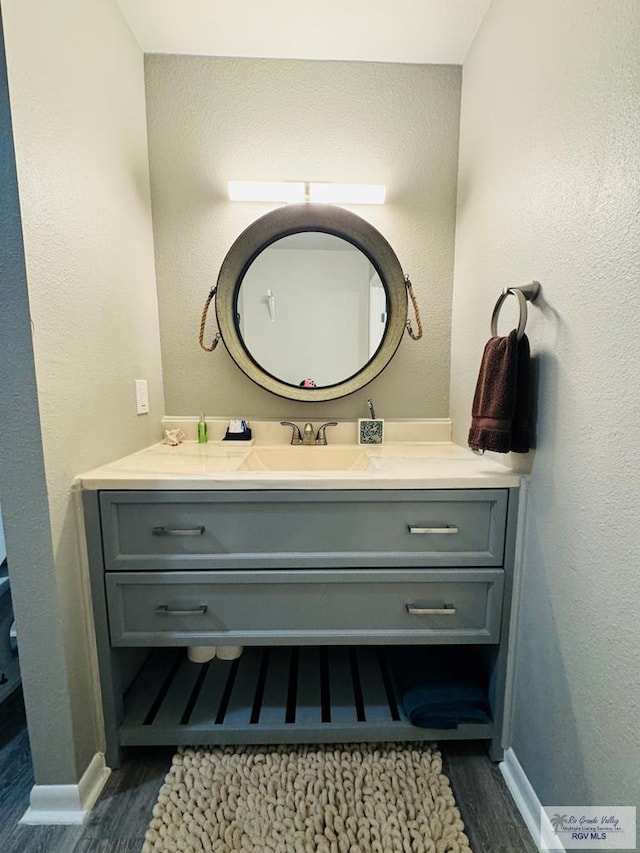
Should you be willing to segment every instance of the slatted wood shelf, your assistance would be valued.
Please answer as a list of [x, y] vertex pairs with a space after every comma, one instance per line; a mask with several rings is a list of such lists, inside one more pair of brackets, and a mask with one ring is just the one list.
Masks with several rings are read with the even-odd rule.
[[213, 660], [205, 665], [190, 663], [184, 649], [165, 649], [152, 651], [125, 698], [125, 715], [119, 729], [120, 744], [125, 746], [210, 744], [396, 741], [416, 741], [454, 739], [490, 739], [493, 735], [493, 724], [462, 725], [450, 730], [418, 728], [412, 725], [404, 714], [388, 671], [384, 649], [369, 646], [333, 647], [247, 647], [240, 658], [234, 661]]

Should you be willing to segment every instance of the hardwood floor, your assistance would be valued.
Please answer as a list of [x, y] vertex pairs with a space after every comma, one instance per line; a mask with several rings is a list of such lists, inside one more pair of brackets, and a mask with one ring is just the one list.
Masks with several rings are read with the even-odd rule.
[[497, 764], [489, 759], [484, 744], [477, 742], [441, 743], [444, 771], [450, 779], [456, 801], [459, 807], [472, 850], [476, 853], [538, 853], [538, 849], [513, 801]]
[[[158, 792], [171, 761], [173, 748], [139, 748], [130, 750], [120, 770], [113, 772], [99, 801], [83, 827], [41, 827], [23, 826], [16, 823], [28, 807], [33, 779], [21, 692], [17, 690], [0, 708], [0, 850], [4, 853], [140, 853], [145, 833]], [[449, 776], [474, 853], [536, 853], [537, 849], [512, 801], [498, 768], [488, 757], [481, 743], [442, 744], [445, 773]]]

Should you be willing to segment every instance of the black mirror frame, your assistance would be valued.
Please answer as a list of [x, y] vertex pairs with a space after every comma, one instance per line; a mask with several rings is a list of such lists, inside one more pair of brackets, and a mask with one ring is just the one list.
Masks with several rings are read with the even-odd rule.
[[[401, 266], [391, 246], [377, 229], [357, 215], [343, 208], [332, 205], [305, 203], [281, 207], [262, 216], [242, 232], [232, 245], [224, 260], [218, 277], [215, 303], [218, 327], [227, 350], [239, 368], [257, 385], [281, 397], [308, 402], [332, 400], [349, 395], [371, 382], [388, 364], [398, 348], [406, 325], [407, 313], [407, 294], [405, 280]], [[258, 254], [278, 239], [300, 232], [324, 232], [348, 241], [367, 256], [377, 271], [387, 293], [388, 315], [387, 326], [378, 350], [362, 369], [344, 381], [328, 386], [309, 388], [296, 387], [277, 379], [263, 369], [249, 354], [242, 340], [237, 324], [237, 298], [240, 285], [248, 268]]]

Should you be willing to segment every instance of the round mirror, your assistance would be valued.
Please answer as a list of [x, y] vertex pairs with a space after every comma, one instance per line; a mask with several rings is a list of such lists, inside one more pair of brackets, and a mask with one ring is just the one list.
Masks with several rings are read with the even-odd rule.
[[387, 304], [386, 293], [379, 275], [368, 257], [351, 243], [340, 237], [319, 232], [303, 232], [280, 238], [261, 251], [249, 266], [239, 286], [237, 298], [237, 323], [241, 339], [250, 357], [273, 377], [292, 386], [321, 387], [336, 385], [361, 371], [378, 350], [387, 325]]
[[387, 241], [373, 226], [349, 211], [330, 205], [290, 205], [268, 213], [247, 228], [233, 244], [222, 265], [217, 283], [216, 312], [222, 339], [235, 362], [254, 381], [269, 391], [290, 399], [310, 401], [330, 400], [354, 392], [372, 380], [388, 363], [399, 345], [406, 322], [407, 298], [404, 278], [399, 262]]

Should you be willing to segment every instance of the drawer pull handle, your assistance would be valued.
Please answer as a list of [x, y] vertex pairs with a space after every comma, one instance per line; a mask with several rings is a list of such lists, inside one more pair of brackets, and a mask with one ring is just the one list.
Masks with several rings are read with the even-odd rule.
[[194, 609], [182, 609], [170, 608], [166, 605], [161, 605], [156, 608], [156, 615], [178, 615], [182, 616], [187, 615], [205, 615], [208, 609], [208, 605], [201, 605]]
[[459, 532], [459, 528], [454, 525], [447, 525], [440, 527], [421, 527], [410, 525], [408, 525], [408, 529], [411, 534], [456, 534]]
[[422, 607], [408, 602], [405, 606], [408, 613], [412, 615], [456, 615], [456, 609], [454, 606], [446, 604], [441, 608]]
[[204, 534], [204, 526], [199, 526], [192, 528], [168, 528], [161, 526], [157, 526], [152, 529], [152, 535], [161, 536], [196, 536]]

